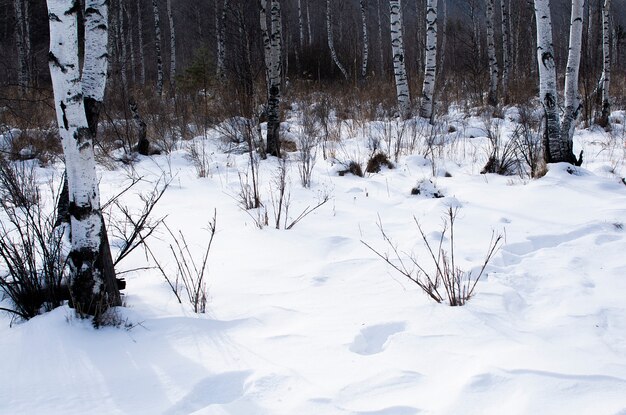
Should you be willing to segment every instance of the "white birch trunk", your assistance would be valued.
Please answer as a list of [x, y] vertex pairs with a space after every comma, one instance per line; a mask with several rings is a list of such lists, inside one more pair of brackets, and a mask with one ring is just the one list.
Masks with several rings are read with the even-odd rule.
[[299, 32], [299, 48], [300, 52], [301, 52], [305, 42], [304, 37], [304, 24], [303, 17], [301, 0], [297, 0], [297, 5]]
[[400, 0], [390, 0], [390, 27], [393, 61], [395, 82], [397, 95], [398, 109], [399, 113], [402, 118], [407, 118], [410, 113], [410, 98], [408, 82], [406, 73], [404, 45], [403, 41], [402, 12]]
[[267, 0], [260, 0], [260, 23], [263, 36], [264, 50], [268, 88], [267, 121], [267, 134], [266, 153], [280, 158], [280, 139], [279, 135], [280, 125], [280, 97], [281, 75], [282, 66], [281, 55], [282, 27], [280, 5], [279, 1], [275, 0], [271, 0], [270, 5], [270, 26], [269, 31], [267, 25]]
[[434, 103], [433, 98], [436, 79], [437, 53], [437, 0], [427, 0], [426, 7], [426, 36], [425, 59], [425, 69], [420, 110], [420, 116], [427, 119], [432, 120]]
[[490, 85], [488, 97], [488, 104], [493, 106], [497, 105], [498, 98], [497, 93], [499, 78], [499, 72], [495, 44], [494, 21], [494, 0], [487, 0], [486, 5], [486, 18], [487, 40], [487, 46], [490, 80]]
[[440, 18], [441, 24], [440, 31], [440, 35], [441, 40], [439, 48], [439, 61], [437, 69], [438, 75], [438, 83], [443, 81], [445, 66], [444, 68], [445, 61], [446, 47], [447, 37], [446, 33], [447, 29], [447, 0], [441, 0], [442, 5], [439, 20]]
[[610, 8], [611, 0], [604, 0], [602, 7], [602, 41], [603, 63], [603, 67], [601, 79], [602, 107], [600, 122], [601, 126], [606, 127], [609, 125], [610, 106], [610, 82], [611, 60], [611, 55], [610, 51], [611, 47], [610, 38]]
[[16, 18], [16, 29], [15, 31], [18, 56], [17, 62], [18, 66], [18, 85], [23, 92], [30, 85], [29, 66], [28, 62], [30, 54], [27, 48], [27, 26], [23, 4], [23, 0], [14, 0], [14, 6]]
[[306, 11], [308, 39], [308, 45], [311, 46], [313, 41], [311, 24], [310, 11], [309, 5], [310, 1], [311, 0], [305, 0], [306, 2]]
[[509, 16], [507, 0], [500, 0], [501, 12], [502, 51], [502, 95], [503, 95], [505, 104], [508, 103], [508, 83], [510, 63], [509, 56], [510, 39], [509, 22]]
[[163, 91], [163, 65], [161, 49], [161, 36], [160, 17], [160, 13], [158, 4], [158, 0], [152, 0], [154, 20], [155, 34], [155, 49], [157, 69], [156, 91], [157, 95], [161, 96]]
[[334, 46], [332, 26], [331, 0], [326, 0], [326, 24], [327, 32], [328, 44], [331, 54], [332, 59], [343, 75], [346, 80], [348, 79], [348, 73], [339, 60], [336, 53]]
[[215, 15], [219, 17], [217, 21], [217, 73], [219, 77], [225, 77], [225, 57], [226, 53], [225, 38], [225, 26], [226, 14], [229, 7], [229, 0], [224, 0], [220, 15], [219, 13]]
[[534, 0], [536, 21], [537, 25], [537, 58], [539, 74], [540, 90], [540, 101], [543, 105], [546, 123], [543, 140], [544, 156], [546, 163], [550, 163], [567, 161], [562, 153], [561, 140], [561, 131], [558, 111], [557, 94], [556, 73], [553, 44], [550, 4], [550, 0]]
[[123, 1], [118, 2], [118, 18], [117, 27], [119, 39], [119, 47], [118, 51], [120, 54], [118, 61], [120, 64], [120, 73], [123, 87], [126, 88], [128, 84], [127, 77], [127, 51], [126, 32], [124, 24], [124, 14], [125, 6]]
[[[71, 250], [68, 257], [71, 281], [72, 301], [79, 313], [98, 315], [110, 305], [120, 305], [119, 292], [115, 293], [112, 287], [104, 280], [101, 259], [101, 252], [104, 229], [101, 213], [92, 137], [85, 112], [84, 91], [96, 99], [103, 95], [106, 79], [106, 62], [107, 40], [106, 31], [107, 13], [106, 0], [87, 1], [86, 16], [94, 16], [86, 19], [85, 50], [94, 49], [95, 57], [85, 55], [85, 63], [92, 68], [86, 68], [85, 87], [81, 81], [78, 51], [77, 6], [74, 0], [48, 0], [50, 35], [49, 63], [53, 87], [57, 117], [65, 158], [70, 204], [69, 208], [71, 225]], [[101, 24], [94, 24], [99, 20]]]
[[382, 28], [381, 7], [380, 0], [377, 0], [377, 12], [378, 34], [378, 41], [379, 45], [378, 49], [379, 53], [379, 77], [383, 78], [384, 74], [384, 56], [383, 49], [384, 51], [383, 43]]
[[166, 4], [167, 8], [168, 17], [170, 33], [170, 72], [169, 77], [170, 81], [170, 85], [173, 89], [175, 87], [176, 73], [176, 34], [173, 15], [172, 11], [171, 0], [167, 0]]
[[361, 75], [364, 79], [367, 74], [367, 69], [369, 54], [369, 45], [368, 34], [367, 21], [366, 4], [366, 0], [360, 0], [360, 7], [362, 24], [363, 46], [363, 55], [362, 62]]
[[137, 22], [138, 38], [138, 42], [140, 62], [140, 83], [142, 86], [145, 85], [146, 78], [145, 61], [145, 56], [143, 36], [143, 14], [141, 8], [141, 1], [137, 1]]
[[571, 22], [570, 26], [569, 49], [567, 65], [565, 77], [565, 107], [562, 119], [562, 141], [568, 144], [571, 151], [573, 137], [576, 123], [581, 107], [578, 85], [580, 63], [581, 59], [584, 0], [572, 0]]
[[131, 81], [134, 87], [136, 83], [136, 63], [135, 58], [136, 54], [135, 45], [135, 38], [134, 33], [136, 29], [135, 28], [132, 21], [132, 13], [129, 9], [127, 18], [129, 22], [129, 34], [128, 32], [130, 53], [129, 53], [131, 68]]

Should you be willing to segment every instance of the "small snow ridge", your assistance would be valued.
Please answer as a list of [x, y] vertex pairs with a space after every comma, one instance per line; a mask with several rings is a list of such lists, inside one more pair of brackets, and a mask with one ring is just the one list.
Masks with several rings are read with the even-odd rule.
[[227, 404], [243, 397], [244, 393], [244, 383], [250, 374], [250, 371], [233, 371], [207, 377], [195, 384], [190, 392], [165, 413], [169, 415], [180, 414], [188, 414], [215, 404]]
[[406, 327], [406, 322], [392, 322], [383, 324], [366, 327], [361, 330], [352, 343], [349, 348], [352, 352], [363, 355], [370, 355], [379, 353], [383, 351], [388, 341], [389, 337], [396, 333], [404, 331]]

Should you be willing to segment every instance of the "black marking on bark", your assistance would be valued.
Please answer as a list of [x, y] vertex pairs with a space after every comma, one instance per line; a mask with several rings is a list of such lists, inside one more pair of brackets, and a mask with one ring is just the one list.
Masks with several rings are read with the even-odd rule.
[[87, 217], [91, 216], [94, 212], [93, 208], [91, 204], [84, 206], [78, 206], [75, 201], [70, 201], [68, 209], [70, 216], [75, 218], [76, 220], [81, 221], [85, 220]]
[[92, 7], [88, 7], [85, 11], [85, 16], [97, 15], [102, 16], [99, 9]]
[[101, 24], [97, 26], [96, 25], [96, 29], [98, 29], [106, 31], [108, 29], [106, 24], [103, 23]]
[[60, 108], [62, 112], [62, 118], [64, 126], [64, 128], [67, 130], [69, 128], [69, 124], [68, 120], [66, 116], [66, 106], [64, 102], [62, 100], [60, 103]]
[[48, 55], [48, 60], [50, 64], [52, 64], [57, 67], [64, 73], [66, 72], [66, 68], [62, 65], [58, 59], [51, 50]]
[[49, 13], [48, 17], [50, 21], [61, 22], [61, 20], [57, 15], [53, 13]]
[[72, 7], [65, 12], [64, 14], [67, 16], [78, 13], [78, 12], [80, 9], [80, 2], [77, 0], [75, 0], [73, 3]]
[[551, 52], [547, 51], [549, 52], [543, 52], [541, 56], [543, 66], [547, 67], [547, 63], [546, 62], [555, 60]]
[[88, 127], [81, 127], [76, 130], [75, 137], [80, 150], [87, 148], [91, 145], [91, 140], [92, 136], [90, 131]]

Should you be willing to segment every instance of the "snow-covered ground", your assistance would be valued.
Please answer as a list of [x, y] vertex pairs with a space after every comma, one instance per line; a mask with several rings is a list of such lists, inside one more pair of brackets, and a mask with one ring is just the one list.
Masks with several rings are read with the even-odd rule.
[[[626, 186], [620, 181], [624, 174], [624, 112], [614, 114], [615, 128], [612, 135], [599, 130], [576, 132], [576, 150], [585, 149], [585, 163], [572, 175], [564, 165], [556, 165], [541, 179], [479, 174], [487, 158], [482, 120], [452, 115], [447, 144], [437, 148], [436, 157], [423, 157], [423, 146], [412, 155], [401, 155], [395, 168], [361, 178], [349, 174], [339, 177], [340, 164], [317, 157], [311, 189], [300, 188], [294, 153], [289, 164], [292, 218], [327, 194], [332, 199], [289, 230], [274, 230], [269, 186], [274, 185], [278, 161], [261, 161], [261, 190], [271, 225], [259, 230], [251, 214], [238, 208], [239, 171], [247, 171], [247, 155], [225, 154], [211, 133], [203, 145], [211, 163], [208, 177], [198, 178], [184, 148], [169, 155], [141, 158], [130, 168], [101, 171], [103, 200], [110, 198], [129, 181], [128, 175], [143, 176], [145, 181], [122, 197], [125, 204], [140, 206], [136, 192], [149, 190], [162, 174], [174, 179], [153, 215], [164, 216], [171, 230], [182, 230], [195, 255], [201, 256], [209, 234], [205, 227], [217, 210], [217, 231], [209, 260], [208, 313], [195, 315], [187, 302], [180, 305], [157, 269], [124, 274], [128, 282], [121, 316], [131, 327], [93, 329], [88, 321], [78, 320], [66, 306], [13, 327], [7, 314], [0, 317], [0, 414], [211, 414], [264, 415], [561, 414], [626, 415]], [[442, 218], [448, 206], [460, 207], [455, 229], [457, 264], [467, 270], [480, 268], [493, 231], [505, 235], [505, 242], [476, 287], [476, 294], [463, 308], [437, 304], [368, 249], [363, 241], [384, 252], [386, 248], [377, 225], [379, 216], [387, 233], [403, 251], [416, 253], [429, 266], [413, 217], [432, 238], [442, 229]], [[367, 158], [369, 136], [386, 137], [381, 123], [343, 124], [343, 143], [331, 149], [339, 160]], [[174, 272], [169, 236], [162, 231], [148, 243], [167, 270]], [[411, 195], [411, 189], [422, 179], [431, 179], [444, 198]], [[144, 252], [136, 251], [121, 267], [127, 269], [147, 266]], [[288, 135], [297, 136], [299, 128], [297, 117], [291, 117]], [[500, 129], [508, 135], [515, 126], [509, 118]]]

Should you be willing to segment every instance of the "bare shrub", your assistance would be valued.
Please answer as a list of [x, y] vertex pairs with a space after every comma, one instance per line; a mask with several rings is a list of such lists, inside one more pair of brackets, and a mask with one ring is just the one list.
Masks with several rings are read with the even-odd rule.
[[[414, 218], [423, 243], [429, 255], [434, 266], [434, 271], [427, 270], [424, 263], [418, 259], [412, 252], [407, 260], [405, 253], [398, 250], [397, 246], [385, 232], [380, 217], [378, 226], [384, 240], [390, 250], [386, 252], [378, 251], [365, 242], [361, 241], [364, 245], [397, 271], [414, 283], [431, 298], [438, 303], [446, 302], [451, 306], [462, 306], [473, 296], [476, 285], [484, 273], [486, 267], [500, 247], [503, 237], [492, 232], [492, 237], [488, 247], [486, 256], [478, 273], [475, 277], [469, 272], [460, 269], [455, 262], [455, 255], [456, 243], [454, 231], [454, 226], [458, 210], [450, 207], [447, 212], [437, 248], [432, 246], [419, 222]], [[445, 236], [449, 230], [449, 246], [447, 251], [443, 248]]]
[[310, 188], [313, 168], [315, 166], [317, 155], [317, 146], [319, 139], [319, 134], [314, 115], [308, 106], [303, 106], [301, 113], [301, 122], [303, 131], [298, 136], [298, 142], [299, 152], [297, 157], [298, 169], [300, 177], [301, 185], [306, 188]]
[[481, 171], [481, 174], [490, 173], [495, 173], [501, 175], [509, 175], [516, 174], [519, 170], [519, 161], [515, 149], [515, 142], [512, 140], [503, 140], [499, 121], [494, 122], [491, 117], [487, 117], [484, 121], [489, 146], [488, 151], [489, 156], [486, 164]]
[[366, 173], [379, 173], [382, 167], [386, 167], [390, 169], [394, 167], [393, 163], [389, 159], [386, 153], [381, 152], [377, 152], [371, 156], [368, 161], [366, 167]]
[[187, 147], [187, 152], [186, 156], [191, 162], [195, 168], [197, 177], [204, 178], [208, 176], [210, 172], [210, 165], [211, 159], [210, 154], [207, 154], [207, 146], [205, 138], [200, 140], [192, 140]]
[[208, 275], [208, 259], [216, 231], [216, 210], [208, 225], [209, 239], [206, 247], [202, 252], [202, 256], [198, 258], [192, 252], [183, 233], [179, 230], [176, 234], [165, 224], [164, 224], [170, 237], [173, 242], [169, 244], [170, 251], [174, 260], [176, 269], [174, 277], [170, 276], [161, 263], [150, 248], [146, 249], [171, 289], [180, 304], [182, 304], [182, 300], [181, 295], [186, 295], [188, 301], [195, 313], [205, 313], [208, 300], [207, 279]]
[[0, 188], [2, 195], [0, 202], [0, 209], [3, 219], [0, 223], [0, 263], [3, 268], [0, 275], [0, 288], [3, 298], [10, 301], [10, 308], [0, 307], [1, 311], [6, 311], [22, 319], [26, 320], [57, 307], [69, 298], [65, 271], [66, 257], [63, 241], [64, 228], [56, 228], [56, 209], [46, 209], [39, 192], [33, 169], [17, 168], [0, 157]]
[[[520, 175], [525, 174], [533, 178], [539, 177], [543, 159], [542, 154], [541, 134], [539, 130], [539, 126], [540, 120], [533, 116], [532, 111], [528, 106], [519, 106], [519, 120], [515, 130], [511, 138], [512, 146], [513, 144], [516, 157], [520, 162]], [[521, 168], [521, 166], [526, 166], [526, 168]]]

